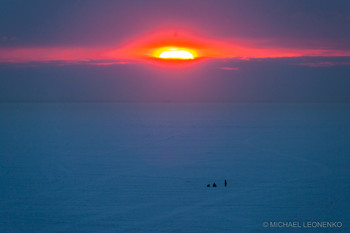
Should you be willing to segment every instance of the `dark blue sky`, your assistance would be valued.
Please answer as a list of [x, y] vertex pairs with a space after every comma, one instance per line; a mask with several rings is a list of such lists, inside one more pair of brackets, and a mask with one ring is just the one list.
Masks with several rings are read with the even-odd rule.
[[[306, 1], [273, 1], [269, 0], [261, 1], [245, 1], [223, 0], [219, 1], [185, 0], [170, 1], [166, 0], [159, 1], [151, 0], [146, 1], [140, 0], [109, 1], [105, 0], [95, 1], [64, 0], [56, 1], [35, 0], [31, 1], [17, 0], [2, 0], [0, 11], [0, 32], [2, 36], [15, 37], [19, 39], [12, 44], [25, 45], [55, 45], [59, 44], [78, 45], [87, 44], [91, 45], [116, 44], [123, 40], [138, 34], [144, 33], [152, 29], [170, 26], [180, 26], [194, 28], [217, 37], [262, 38], [275, 39], [282, 43], [313, 43], [309, 40], [342, 42], [349, 47], [350, 31], [348, 27], [350, 23], [350, 2], [345, 0], [328, 1], [324, 0]], [[332, 46], [340, 46], [337, 42]], [[2, 46], [7, 46], [3, 41]]]
[[[350, 1], [342, 1], [201, 1], [197, 0], [159, 1], [32, 1], [6, 0], [0, 2], [0, 49], [63, 47], [117, 47], [133, 38], [155, 30], [166, 28], [183, 28], [195, 31], [212, 38], [227, 39], [238, 39], [242, 41], [252, 41], [257, 45], [268, 48], [317, 49], [350, 51]], [[25, 63], [11, 62], [0, 62], [0, 101], [185, 101], [282, 102], [280, 101], [315, 102], [350, 102], [350, 58], [346, 56], [324, 57], [303, 57], [252, 59], [248, 60], [232, 59], [216, 59], [191, 67], [166, 69], [146, 64], [134, 63], [103, 66], [87, 64], [66, 64], [58, 60], [47, 62], [30, 61]]]

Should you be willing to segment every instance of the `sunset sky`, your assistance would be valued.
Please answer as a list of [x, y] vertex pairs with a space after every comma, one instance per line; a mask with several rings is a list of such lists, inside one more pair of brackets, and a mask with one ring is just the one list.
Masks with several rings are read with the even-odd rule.
[[[350, 101], [350, 1], [209, 1], [190, 0], [164, 1], [38, 1], [5, 0], [0, 3], [0, 101], [134, 101], [138, 102], [161, 101], [181, 101], [284, 102], [346, 102]], [[161, 52], [173, 50], [192, 54], [194, 59], [177, 61], [159, 59]]]

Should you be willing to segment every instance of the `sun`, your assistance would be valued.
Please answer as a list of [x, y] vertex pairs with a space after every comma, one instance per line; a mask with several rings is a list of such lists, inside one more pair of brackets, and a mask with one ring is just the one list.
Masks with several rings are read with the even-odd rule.
[[198, 55], [198, 54], [195, 50], [187, 48], [167, 47], [163, 47], [154, 50], [151, 55], [153, 57], [161, 59], [180, 60], [192, 60], [199, 56]]
[[161, 53], [159, 56], [159, 58], [164, 59], [194, 59], [194, 57], [192, 53], [188, 51], [184, 50], [180, 50], [176, 48], [172, 48], [162, 52]]

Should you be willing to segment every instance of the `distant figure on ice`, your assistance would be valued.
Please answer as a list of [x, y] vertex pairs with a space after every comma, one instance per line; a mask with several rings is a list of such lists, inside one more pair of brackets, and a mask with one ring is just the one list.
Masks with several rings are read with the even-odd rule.
[[227, 185], [227, 180], [225, 178], [225, 188]]
[[207, 184], [207, 187], [210, 187], [210, 184]]
[[213, 186], [214, 187], [216, 187], [216, 183], [214, 181]]

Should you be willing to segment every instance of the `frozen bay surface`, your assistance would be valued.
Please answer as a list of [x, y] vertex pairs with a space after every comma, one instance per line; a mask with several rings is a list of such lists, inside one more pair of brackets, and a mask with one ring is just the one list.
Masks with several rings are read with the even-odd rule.
[[[86, 103], [73, 104], [57, 103], [34, 104], [2, 103], [0, 107], [0, 232], [196, 232], [234, 232], [238, 233], [277, 232], [350, 232], [350, 104], [206, 104], [154, 103], [150, 104]], [[341, 228], [263, 227], [264, 223], [273, 221], [298, 222], [316, 221], [341, 222]], [[206, 188], [207, 183], [217, 183], [217, 188]], [[227, 188], [223, 186], [225, 178], [228, 182]]]

